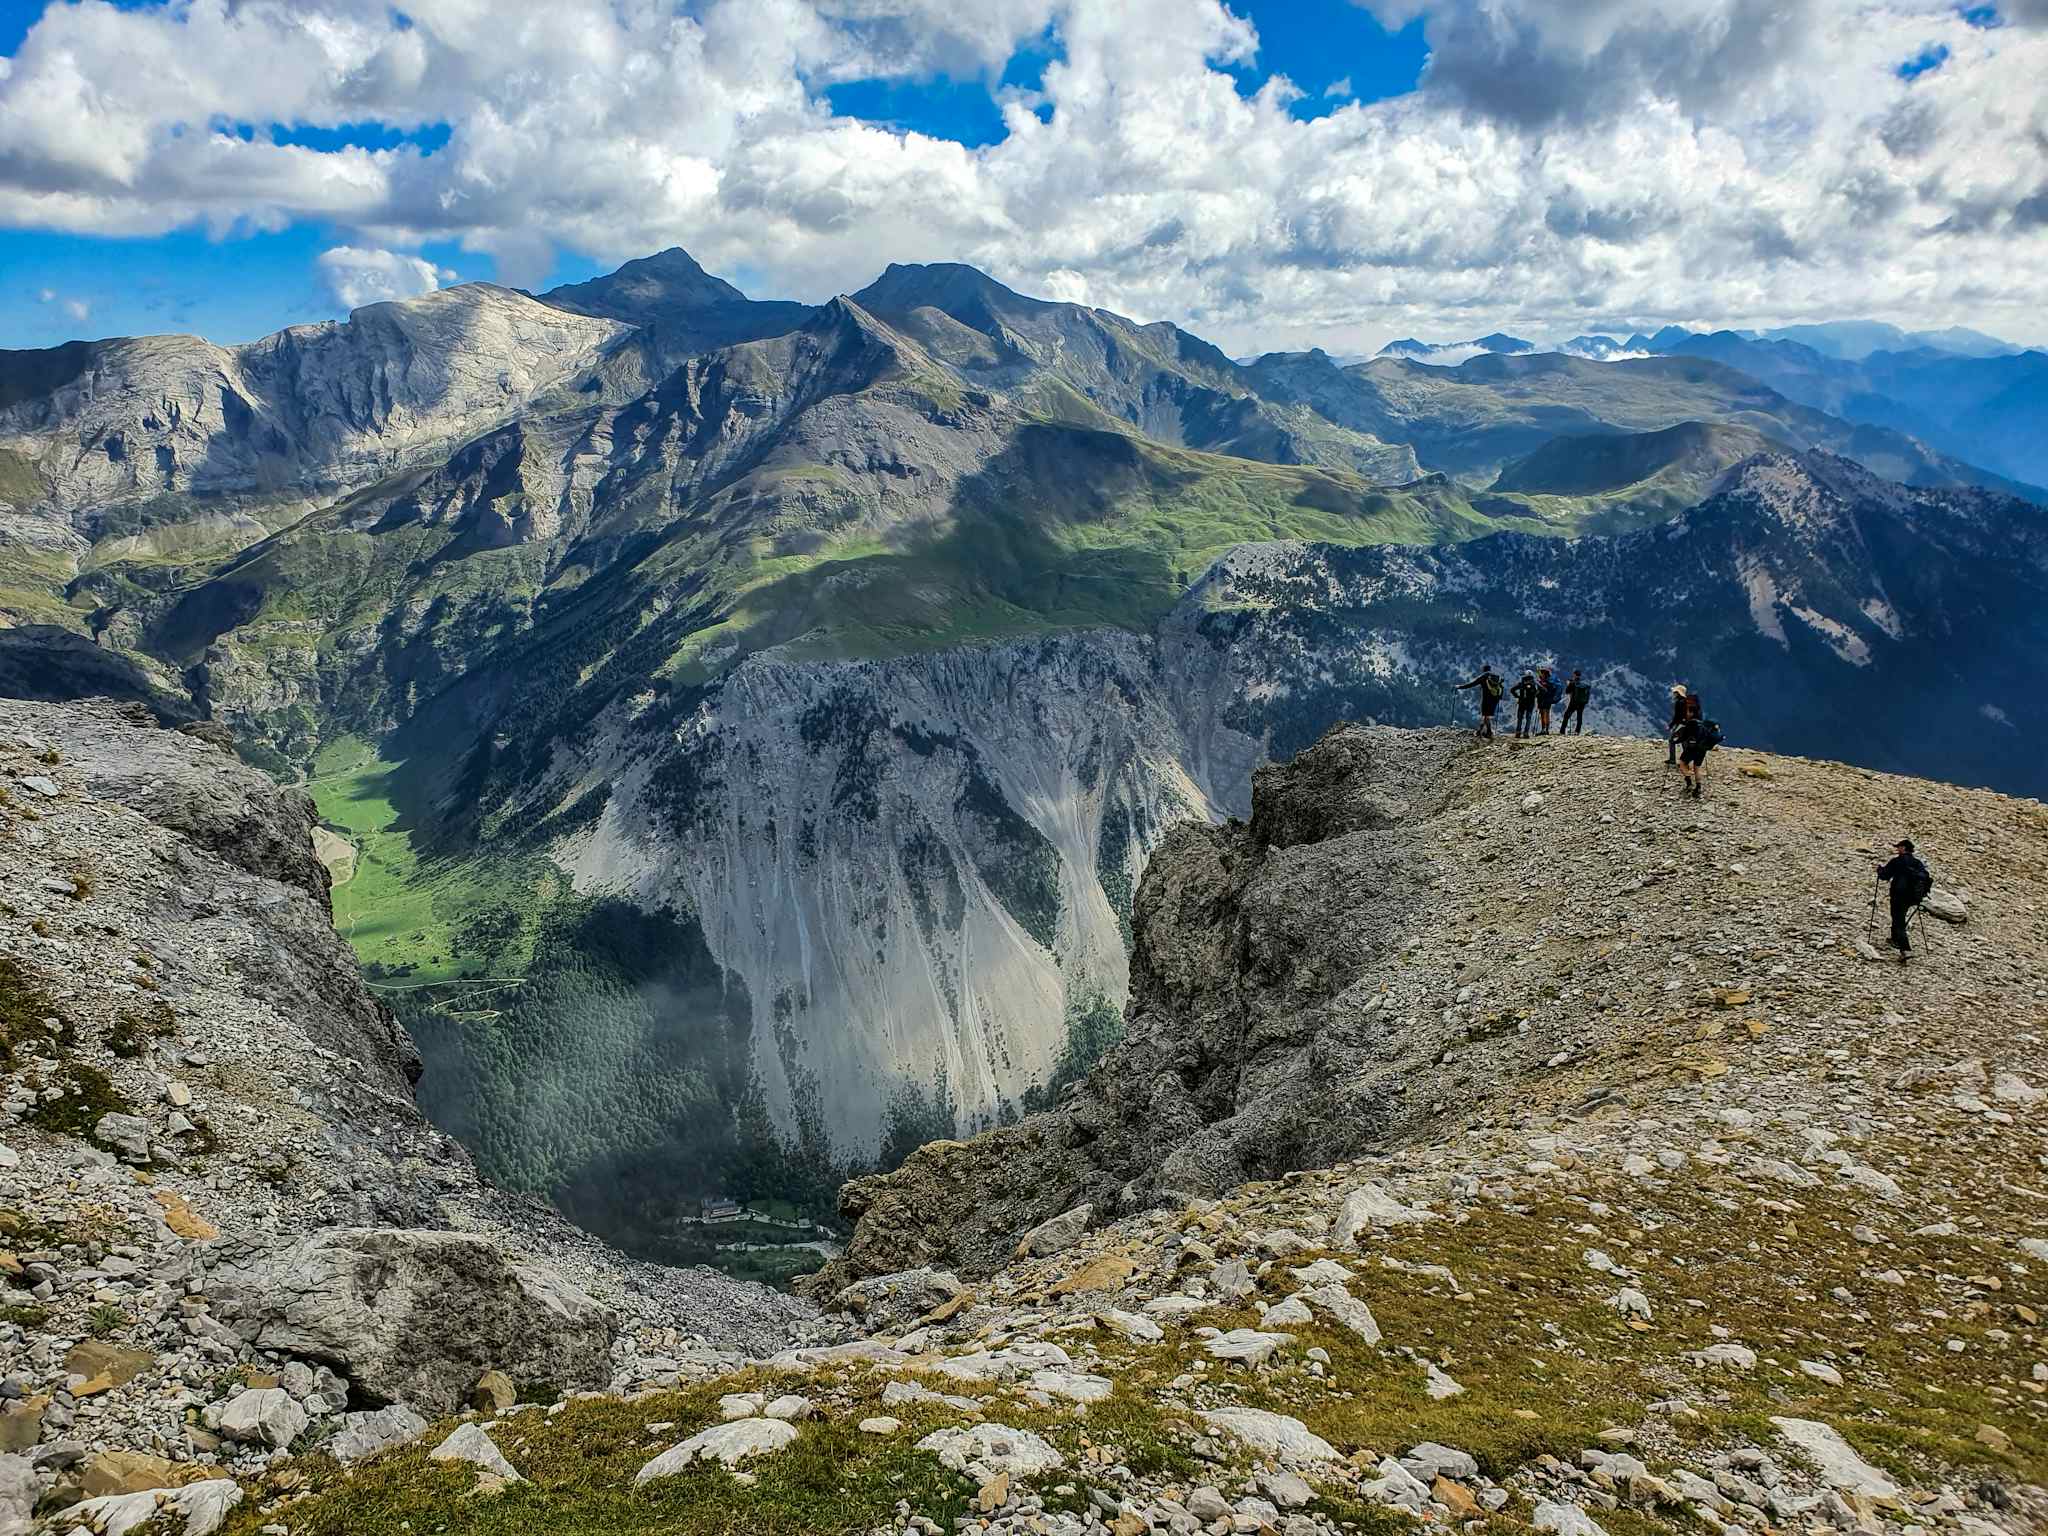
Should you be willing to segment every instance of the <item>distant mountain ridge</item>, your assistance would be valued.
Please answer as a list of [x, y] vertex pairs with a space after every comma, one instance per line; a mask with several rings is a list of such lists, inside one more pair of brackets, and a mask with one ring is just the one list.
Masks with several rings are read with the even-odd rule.
[[1905, 433], [1956, 459], [1981, 466], [2025, 487], [2048, 486], [2048, 351], [2032, 350], [1962, 327], [1912, 333], [1878, 322], [1841, 322], [1753, 331], [1698, 331], [1678, 325], [1621, 339], [1596, 333], [1541, 347], [1497, 335], [1469, 343], [1435, 344], [1411, 340], [1390, 343], [1380, 354], [1451, 367], [1484, 355], [1553, 352], [1605, 362], [1660, 355], [1705, 357], [1728, 365], [1797, 402], [1851, 422]]

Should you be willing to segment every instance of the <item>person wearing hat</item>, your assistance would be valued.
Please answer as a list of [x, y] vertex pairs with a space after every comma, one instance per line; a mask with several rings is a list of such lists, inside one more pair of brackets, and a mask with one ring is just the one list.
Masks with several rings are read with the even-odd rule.
[[1910, 915], [1932, 888], [1932, 874], [1918, 857], [1912, 839], [1902, 838], [1893, 845], [1894, 857], [1876, 869], [1877, 880], [1889, 884], [1891, 927], [1888, 945], [1898, 951], [1900, 962], [1905, 963], [1912, 950], [1906, 924]]
[[1682, 684], [1674, 684], [1671, 689], [1671, 717], [1667, 731], [1668, 750], [1667, 766], [1676, 766], [1678, 749], [1677, 732], [1686, 719], [1687, 688]]

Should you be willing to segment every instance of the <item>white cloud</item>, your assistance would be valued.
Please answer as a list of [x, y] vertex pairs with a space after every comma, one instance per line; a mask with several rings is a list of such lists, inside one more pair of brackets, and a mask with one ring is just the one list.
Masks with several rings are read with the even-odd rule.
[[56, 305], [73, 321], [82, 323], [89, 319], [92, 307], [88, 300], [77, 297], [68, 297], [49, 287], [41, 287], [36, 296], [42, 305]]
[[414, 297], [437, 289], [446, 274], [425, 259], [387, 250], [340, 246], [324, 251], [317, 259], [318, 268], [331, 293], [343, 307], [351, 310], [369, 304]]
[[[563, 245], [612, 261], [681, 243], [714, 271], [759, 273], [763, 292], [815, 299], [860, 286], [890, 260], [969, 260], [1026, 290], [1076, 294], [1145, 319], [1181, 319], [1235, 353], [1275, 344], [1367, 352], [1392, 335], [1467, 336], [1496, 326], [1543, 336], [1704, 319], [1748, 326], [1860, 313], [1913, 326], [1961, 323], [2048, 342], [2048, 55], [2047, 0], [2001, 7], [2007, 26], [1971, 27], [1947, 0], [1365, 0], [1387, 22], [1422, 18], [1434, 61], [1419, 93], [1295, 118], [1285, 81], [1246, 97], [1224, 65], [1256, 58], [1256, 29], [1217, 0], [704, 0], [684, 13], [653, 0], [567, 0], [515, 9], [474, 0], [411, 0], [403, 27], [383, 0], [200, 0], [136, 11], [92, 1], [49, 8], [0, 77], [0, 223], [141, 234], [196, 222], [220, 233], [311, 218], [358, 231], [351, 246], [386, 258], [440, 238], [495, 255], [504, 280], [531, 285]], [[872, 74], [997, 77], [1005, 60], [1052, 27], [1059, 49], [1038, 93], [1004, 93], [1006, 137], [980, 150], [833, 117], [823, 87]], [[449, 124], [445, 149], [319, 150], [273, 142], [265, 124]], [[1896, 66], [1934, 44], [1951, 50], [1945, 67], [1907, 83]], [[425, 285], [420, 265], [346, 280]]]
[[1325, 99], [1348, 99], [1355, 95], [1352, 78], [1347, 75], [1332, 82], [1323, 93]]

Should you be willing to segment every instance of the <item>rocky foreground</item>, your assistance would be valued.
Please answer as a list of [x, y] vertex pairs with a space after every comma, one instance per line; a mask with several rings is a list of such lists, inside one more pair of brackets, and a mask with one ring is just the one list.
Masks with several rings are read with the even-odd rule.
[[[15, 1284], [49, 1291], [7, 1347], [37, 1363], [7, 1385], [69, 1420], [21, 1458], [55, 1529], [325, 1533], [468, 1532], [1317, 1533], [1431, 1526], [1617, 1536], [1660, 1530], [2017, 1533], [2044, 1523], [2048, 1181], [2042, 1149], [2048, 811], [2036, 803], [1742, 751], [1717, 753], [1704, 803], [1681, 802], [1656, 746], [1591, 737], [1476, 748], [1449, 734], [1344, 730], [1258, 779], [1249, 823], [1174, 832], [1145, 873], [1127, 1040], [1059, 1110], [993, 1136], [927, 1147], [894, 1175], [848, 1188], [860, 1225], [815, 1337], [745, 1365], [712, 1353], [648, 1361], [645, 1331], [613, 1345], [609, 1381], [525, 1377], [501, 1363], [447, 1395], [402, 1374], [449, 1314], [424, 1306], [347, 1374], [314, 1347], [332, 1283], [390, 1296], [384, 1253], [348, 1265], [313, 1255], [366, 1242], [226, 1174], [260, 1139], [205, 1153], [170, 1115], [230, 1052], [194, 1024], [128, 1148], [92, 1150], [126, 1125], [67, 1133], [17, 1089], [25, 1222], [108, 1207], [132, 1224], [119, 1241], [40, 1230]], [[166, 1425], [159, 1486], [72, 1504], [104, 1362], [76, 1350], [164, 1336], [187, 1337], [194, 1370], [153, 1375], [125, 1412]], [[22, 832], [125, 825], [175, 858], [173, 838], [21, 752], [9, 764], [8, 898], [35, 871], [34, 902], [6, 916], [8, 950], [80, 901]], [[308, 1163], [300, 1123], [379, 1168], [367, 1190], [403, 1190], [402, 1070], [361, 1056], [299, 1089], [326, 1112], [260, 1138]], [[1871, 847], [1907, 831], [1931, 857], [1941, 908], [1911, 968], [1880, 956], [1867, 925]], [[203, 963], [196, 933], [178, 955], [71, 981], [52, 1041], [141, 1101], [132, 1059], [96, 1055], [112, 990]], [[233, 1256], [219, 1215], [293, 1240], [298, 1291]], [[518, 1330], [529, 1349], [572, 1353], [585, 1325], [578, 1303], [542, 1301]], [[299, 1174], [328, 1221], [356, 1222], [364, 1188]], [[587, 1263], [588, 1290], [625, 1309], [634, 1278]], [[562, 1252], [475, 1216], [502, 1254]], [[100, 1290], [131, 1301], [105, 1341], [91, 1337]], [[226, 980], [213, 995], [227, 1041], [241, 1028]], [[356, 1413], [314, 1415], [338, 1391]]]

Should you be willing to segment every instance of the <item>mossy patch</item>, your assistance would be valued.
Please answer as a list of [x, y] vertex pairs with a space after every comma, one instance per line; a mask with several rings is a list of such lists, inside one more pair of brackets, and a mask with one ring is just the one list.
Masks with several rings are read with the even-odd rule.
[[0, 957], [0, 1065], [13, 1065], [21, 1054], [47, 1054], [55, 1045], [43, 1020], [61, 1016], [55, 1001], [30, 981], [18, 963], [8, 957]]
[[135, 1108], [116, 1090], [107, 1075], [95, 1067], [73, 1060], [62, 1061], [51, 1074], [51, 1085], [62, 1090], [58, 1098], [42, 1100], [29, 1114], [26, 1122], [48, 1133], [95, 1141], [94, 1129], [102, 1117], [110, 1113], [135, 1114]]

